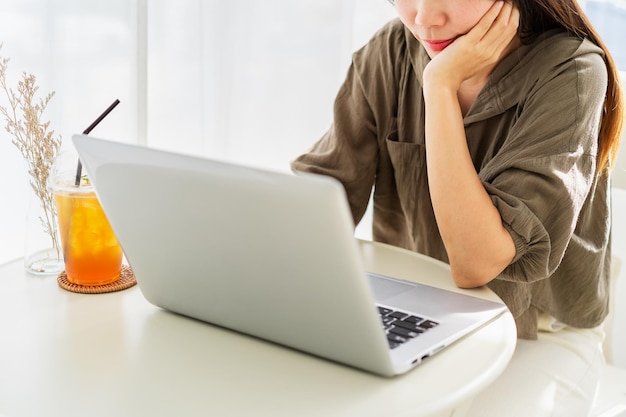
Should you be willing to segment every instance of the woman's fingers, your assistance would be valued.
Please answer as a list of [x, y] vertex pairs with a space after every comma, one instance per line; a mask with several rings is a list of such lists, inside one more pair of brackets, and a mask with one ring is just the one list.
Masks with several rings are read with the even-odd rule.
[[519, 11], [509, 2], [497, 1], [487, 12], [472, 30], [468, 33], [470, 42], [475, 41], [476, 53], [482, 56], [480, 58], [490, 62], [495, 62], [500, 58], [507, 47], [516, 34], [519, 23]]
[[502, 13], [503, 9], [505, 9], [505, 2], [502, 0], [498, 0], [492, 5], [478, 22], [466, 35], [469, 38], [476, 42], [482, 41], [487, 34], [488, 34], [494, 23]]
[[502, 5], [499, 13], [491, 23], [490, 27], [488, 29], [484, 34], [482, 40], [489, 41], [496, 41], [504, 36], [505, 39], [508, 39], [507, 44], [516, 33], [519, 25], [519, 10], [511, 3], [507, 2]]

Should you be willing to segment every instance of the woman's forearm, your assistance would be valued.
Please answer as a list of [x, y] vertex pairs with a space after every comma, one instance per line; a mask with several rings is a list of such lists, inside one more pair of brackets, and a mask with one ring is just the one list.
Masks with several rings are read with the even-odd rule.
[[456, 90], [452, 88], [430, 86], [424, 92], [426, 107], [426, 121], [425, 130], [428, 180], [433, 207], [438, 226], [447, 251], [453, 276], [457, 285], [461, 287], [474, 287], [486, 284], [498, 275], [511, 261], [515, 254], [515, 247], [511, 236], [503, 226], [500, 215], [483, 186], [477, 174], [469, 154], [464, 129], [463, 118]]

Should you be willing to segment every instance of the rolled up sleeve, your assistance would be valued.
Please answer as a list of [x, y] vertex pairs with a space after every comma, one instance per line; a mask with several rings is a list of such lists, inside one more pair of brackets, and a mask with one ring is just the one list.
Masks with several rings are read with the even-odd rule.
[[484, 186], [501, 215], [503, 224], [512, 236], [516, 249], [516, 257], [497, 279], [520, 282], [532, 282], [550, 277], [560, 265], [577, 226], [577, 222], [595, 181], [600, 119], [606, 84], [604, 64], [598, 53], [590, 55], [567, 62], [544, 79], [539, 80], [524, 102], [520, 103], [516, 119], [500, 152], [480, 173]]

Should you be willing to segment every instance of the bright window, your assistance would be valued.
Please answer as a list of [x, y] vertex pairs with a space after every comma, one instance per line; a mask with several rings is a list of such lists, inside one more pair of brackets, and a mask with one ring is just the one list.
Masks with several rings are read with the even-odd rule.
[[626, 0], [586, 0], [585, 7], [587, 14], [589, 18], [604, 40], [608, 48], [621, 71], [626, 71], [626, 44], [624, 41], [626, 38]]

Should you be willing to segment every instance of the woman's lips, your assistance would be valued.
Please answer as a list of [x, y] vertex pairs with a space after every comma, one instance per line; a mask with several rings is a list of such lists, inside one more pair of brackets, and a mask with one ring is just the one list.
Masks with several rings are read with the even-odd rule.
[[456, 38], [452, 38], [454, 39], [440, 40], [425, 40], [423, 39], [422, 41], [425, 45], [426, 46], [433, 51], [438, 52], [442, 51], [443, 50], [452, 43], [453, 43]]

